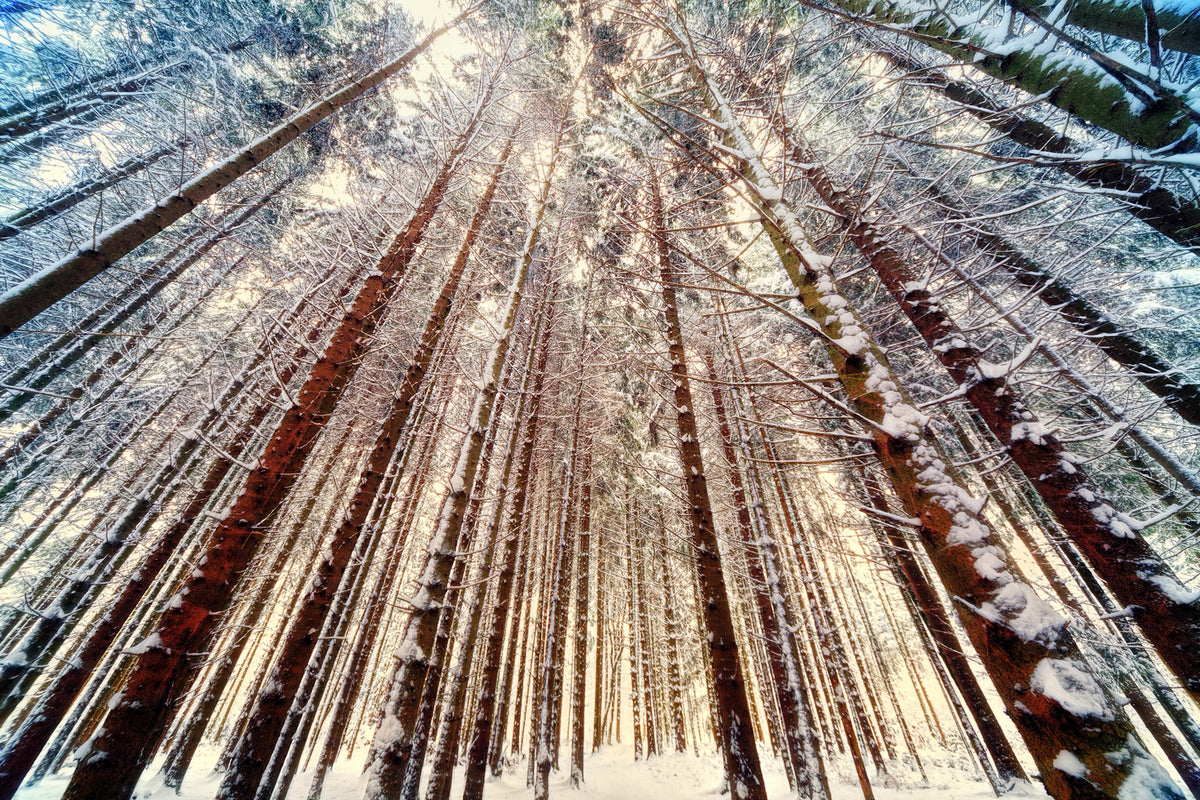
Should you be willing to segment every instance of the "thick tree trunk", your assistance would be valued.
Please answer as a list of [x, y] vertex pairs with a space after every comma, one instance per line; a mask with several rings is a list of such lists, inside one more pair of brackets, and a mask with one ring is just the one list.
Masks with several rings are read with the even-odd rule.
[[291, 720], [297, 720], [306, 703], [297, 708], [292, 702], [303, 680], [315, 666], [309, 663], [316, 641], [315, 635], [323, 629], [327, 615], [334, 602], [334, 594], [341, 584], [389, 464], [408, 441], [406, 426], [452, 307], [476, 241], [488, 218], [490, 207], [514, 143], [510, 135], [477, 206], [454, 263], [435, 302], [418, 343], [365, 464], [352, 499], [332, 537], [305, 599], [296, 607], [287, 636], [277, 649], [278, 654], [267, 692], [257, 699], [249, 727], [237, 747], [218, 795], [225, 800], [240, 798], [261, 798], [273, 791], [282, 777], [278, 772], [281, 762], [280, 745], [286, 749], [293, 736], [281, 737]]
[[[879, 527], [891, 547], [892, 563], [896, 564], [920, 612], [937, 651], [930, 656], [940, 659], [967, 709], [971, 714], [994, 763], [999, 783], [995, 786], [998, 794], [1009, 789], [1015, 780], [1027, 780], [1027, 776], [974, 676], [967, 658], [965, 649], [959, 640], [934, 588], [930, 585], [905, 536], [895, 525], [884, 522]], [[871, 507], [890, 516], [887, 502], [872, 476], [864, 475], [864, 485]]]
[[284, 415], [241, 494], [213, 534], [203, 562], [206, 568], [193, 574], [135, 660], [118, 703], [108, 710], [103, 729], [90, 741], [90, 755], [77, 766], [65, 795], [70, 800], [128, 798], [141, 772], [159, 744], [167, 708], [187, 687], [195, 656], [203, 652], [241, 576], [268, 530], [270, 520], [285, 498], [348, 381], [357, 370], [371, 333], [440, 203], [482, 116], [482, 104], [456, 144], [403, 232], [398, 235], [360, 291], [290, 407]]
[[540, 236], [545, 213], [550, 201], [550, 188], [554, 170], [552, 161], [538, 195], [536, 208], [512, 282], [498, 337], [487, 359], [482, 388], [477, 397], [466, 439], [463, 443], [428, 551], [412, 613], [396, 655], [396, 666], [390, 682], [384, 709], [368, 759], [369, 782], [367, 798], [395, 797], [400, 791], [408, 761], [420, 697], [429, 667], [429, 658], [441, 614], [447, 579], [456, 556], [455, 547], [472, 486], [502, 371], [523, 295], [524, 285]]
[[[450, 718], [438, 748], [438, 758], [430, 777], [427, 800], [449, 800], [453, 765], [458, 752], [466, 708], [476, 708], [472, 719], [477, 721], [485, 703], [489, 703], [487, 725], [495, 706], [495, 686], [499, 667], [498, 660], [492, 656], [499, 652], [499, 642], [492, 648], [491, 631], [499, 624], [501, 638], [505, 620], [496, 621], [496, 616], [505, 615], [511, 604], [512, 579], [519, 543], [514, 535], [501, 537], [513, 467], [517, 463], [527, 416], [536, 413], [536, 404], [529, 391], [539, 392], [548, 349], [543, 343], [547, 335], [553, 307], [549, 298], [543, 294], [540, 308], [533, 321], [527, 348], [527, 358], [521, 374], [511, 431], [499, 480], [496, 484], [492, 511], [483, 545], [488, 549], [480, 573], [481, 584], [470, 611], [469, 632], [462, 645], [459, 663], [454, 673], [454, 695], [463, 694], [475, 663], [483, 663], [481, 681], [474, 704], [468, 704], [461, 713]], [[491, 582], [498, 555], [500, 565], [487, 639], [481, 646], [478, 634], [484, 627], [485, 587]], [[471, 751], [475, 744], [473, 736], [467, 752], [467, 779], [469, 784], [475, 774], [482, 776], [486, 769], [487, 746], [480, 747], [481, 758], [472, 762]], [[528, 467], [521, 461], [517, 472]], [[513, 507], [519, 502], [514, 492]]]
[[[979, 222], [965, 222], [960, 227], [983, 250], [992, 254], [1003, 269], [1013, 275], [1020, 284], [1032, 290], [1053, 310], [1116, 363], [1126, 368], [1128, 376], [1162, 399], [1169, 408], [1190, 424], [1200, 427], [1200, 386], [1181, 370], [1166, 361], [1148, 344], [1110, 318], [1104, 310], [1075, 291], [1070, 285], [1024, 253], [1016, 244]], [[963, 219], [968, 216], [934, 182], [930, 182], [925, 190], [940, 203], [951, 219]], [[1195, 223], [1200, 232], [1200, 215]]]
[[[765, 227], [815, 329], [819, 329], [855, 415], [869, 432], [873, 446], [908, 514], [919, 523], [920, 536], [948, 592], [961, 603], [960, 619], [1037, 764], [1050, 794], [1058, 798], [1115, 797], [1126, 782], [1153, 773], [1156, 789], [1166, 798], [1180, 795], [1145, 751], [1124, 714], [1109, 701], [1056, 614], [1021, 577], [980, 515], [981, 504], [946, 474], [946, 461], [926, 432], [926, 418], [909, 403], [884, 356], [838, 290], [828, 258], [815, 252], [773, 178], [743, 131], [724, 96], [709, 81], [689, 37], [672, 30], [715, 121], [724, 128], [727, 148], [741, 160], [743, 180], [763, 215]], [[1079, 689], [1067, 695], [1055, 689], [1065, 680]], [[1120, 751], [1129, 755], [1116, 761], [1106, 754]]]
[[[1119, 601], [1131, 608], [1145, 635], [1195, 699], [1200, 699], [1200, 660], [1193, 655], [1200, 651], [1200, 600], [1190, 599], [1171, 568], [1138, 531], [1136, 522], [1118, 511], [1104, 499], [1079, 462], [1049, 428], [1039, 422], [1008, 378], [1009, 369], [987, 363], [968, 335], [962, 331], [876, 226], [856, 213], [860, 200], [837, 188], [810, 148], [797, 144], [797, 157], [807, 162], [804, 173], [827, 205], [841, 215], [851, 240], [866, 257], [884, 285], [1013, 460], [1029, 480], [1068, 535], [1102, 577]], [[1082, 300], [1068, 296], [1074, 303], [1063, 311], [1082, 323]], [[1046, 285], [1044, 272], [1038, 282], [1044, 293], [1062, 285], [1054, 281]], [[1009, 266], [1016, 272], [1030, 273], [1013, 262], [1010, 253]]]
[[[1079, 63], [1048, 48], [1017, 49], [1007, 53], [1004, 48], [989, 48], [987, 31], [969, 22], [955, 28], [941, 11], [913, 0], [837, 0], [836, 5], [849, 15], [887, 25], [889, 29], [909, 35], [955, 59], [1038, 97], [1044, 95], [1047, 102], [1147, 149], [1170, 148], [1188, 152], [1197, 146], [1196, 115], [1182, 92], [1163, 86], [1138, 85], [1136, 93], [1126, 88], [1107, 71], [1081, 59]], [[1120, 73], [1120, 67], [1113, 62], [1113, 71]]]
[[[1065, 7], [1066, 22], [1099, 33], [1109, 34], [1135, 42], [1146, 42], [1148, 23], [1146, 8], [1147, 3], [1136, 0], [1075, 0]], [[1159, 0], [1148, 4], [1154, 9], [1155, 27], [1160, 30], [1159, 39], [1162, 47], [1192, 54], [1200, 54], [1200, 16], [1193, 7], [1175, 5]], [[1021, 10], [1029, 10], [1041, 16], [1049, 16], [1055, 12], [1055, 4], [1044, 0], [1009, 0], [1012, 6]]]
[[662, 286], [679, 438], [679, 449], [690, 509], [689, 520], [692, 541], [697, 557], [705, 634], [711, 659], [718, 714], [723, 735], [725, 771], [733, 800], [765, 800], [766, 796], [739, 657], [701, 453], [675, 291], [676, 278], [657, 173], [652, 170], [650, 179], [651, 229]]

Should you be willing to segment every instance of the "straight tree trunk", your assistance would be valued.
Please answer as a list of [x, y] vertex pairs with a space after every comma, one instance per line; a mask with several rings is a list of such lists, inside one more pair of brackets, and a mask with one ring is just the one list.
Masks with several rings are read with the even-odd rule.
[[[1181, 370], [1166, 361], [1149, 345], [1111, 319], [1105, 311], [1078, 293], [1066, 282], [1023, 252], [1018, 246], [983, 223], [967, 222], [959, 226], [983, 250], [995, 256], [999, 264], [1023, 286], [1033, 291], [1065, 321], [1074, 327], [1108, 357], [1125, 368], [1129, 376], [1164, 401], [1167, 406], [1189, 424], [1200, 427], [1200, 386]], [[968, 216], [932, 181], [925, 190], [948, 210], [950, 219], [962, 220]], [[1196, 223], [1200, 232], [1200, 215]]]
[[[415, 453], [412, 447], [406, 449], [403, 459], [393, 467], [398, 474], [408, 475], [407, 486], [397, 494], [393, 488], [382, 493], [388, 497], [388, 503], [374, 514], [371, 525], [382, 526], [389, 517], [390, 506], [398, 497], [404, 499], [396, 516], [394, 539], [387, 546], [388, 553], [367, 601], [367, 608], [352, 650], [353, 654], [340, 681], [340, 688], [332, 710], [325, 743], [308, 793], [309, 800], [319, 800], [328, 771], [334, 764], [345, 740], [356, 700], [364, 691], [364, 684], [369, 683], [367, 672], [371, 653], [383, 627], [384, 617], [396, 578], [401, 571], [409, 535], [413, 526], [417, 507], [424, 493], [433, 458], [445, 426], [454, 392], [446, 389], [435, 408], [432, 396], [417, 403], [418, 417], [413, 430], [426, 429], [421, 446]], [[442, 342], [452, 341], [455, 335], [451, 332]], [[434, 386], [426, 381], [427, 390], [431, 395]], [[411, 470], [407, 461], [417, 455]]]
[[[529, 391], [540, 392], [541, 378], [549, 351], [544, 341], [548, 337], [553, 305], [548, 296], [543, 295], [541, 308], [533, 321], [512, 424], [500, 477], [495, 489], [494, 505], [486, 535], [487, 556], [481, 570], [481, 580], [490, 582], [499, 555], [500, 568], [487, 639], [481, 646], [478, 633], [484, 628], [485, 617], [481, 608], [487, 596], [482, 585], [478, 591], [476, 602], [471, 609], [470, 627], [454, 677], [455, 693], [463, 691], [476, 662], [483, 664], [476, 701], [466, 707], [477, 709], [472, 719], [478, 721], [480, 713], [488, 713], [486, 724], [490, 727], [495, 705], [495, 687], [499, 664], [492, 656], [498, 653], [500, 642], [493, 642], [489, 633], [498, 625], [502, 639], [505, 620], [496, 621], [496, 617], [505, 615], [511, 604], [512, 579], [519, 543], [515, 535], [501, 536], [514, 464], [518, 463], [518, 451], [521, 447], [527, 414], [536, 414], [536, 395], [531, 399]], [[430, 777], [427, 800], [449, 800], [453, 764], [458, 752], [464, 713], [450, 720], [438, 749], [438, 761]], [[469, 782], [473, 772], [481, 776], [486, 772], [487, 748], [481, 745], [479, 759], [473, 763], [471, 753], [475, 743], [473, 737], [467, 749], [467, 776]], [[514, 491], [513, 508], [518, 503], [518, 493]], [[527, 465], [521, 461], [517, 472]], [[522, 473], [522, 481], [527, 480], [527, 473]], [[520, 492], [522, 509], [524, 492]]]
[[[921, 538], [947, 591], [961, 603], [959, 613], [967, 633], [1037, 763], [1049, 793], [1056, 798], [1115, 797], [1125, 783], [1151, 773], [1162, 797], [1180, 796], [1138, 741], [1126, 716], [1109, 701], [1057, 615], [1022, 577], [980, 515], [981, 505], [946, 473], [946, 460], [926, 433], [926, 419], [909, 403], [884, 356], [838, 290], [828, 258], [814, 251], [782, 193], [741, 128], [726, 99], [709, 81], [687, 32], [674, 28], [669, 31], [680, 48], [717, 124], [725, 130], [725, 146], [741, 160], [742, 178], [762, 214], [765, 227], [815, 329], [819, 329], [849, 400], [849, 408], [870, 433], [872, 444], [907, 512], [918, 523]], [[1065, 679], [1081, 690], [1065, 696], [1054, 689]], [[1107, 757], [1116, 751], [1129, 754], [1119, 760]], [[1074, 760], [1059, 758], [1065, 750]]]
[[683, 682], [681, 672], [681, 654], [679, 644], [679, 623], [674, 591], [675, 584], [672, 578], [669, 560], [669, 550], [665, 523], [662, 530], [661, 564], [665, 622], [667, 637], [667, 645], [666, 656], [668, 660], [667, 671], [668, 698], [671, 716], [671, 729], [675, 753], [683, 753], [687, 752], [686, 733], [686, 726], [684, 715]]
[[640, 618], [637, 609], [644, 587], [639, 581], [636, 565], [638, 557], [635, 550], [634, 541], [636, 526], [636, 499], [630, 499], [626, 516], [626, 534], [627, 576], [630, 588], [630, 614], [628, 620], [629, 642], [629, 666], [631, 682], [631, 705], [634, 760], [641, 760], [643, 753], [642, 696], [642, 677], [640, 649], [642, 645], [640, 639], [638, 622]]
[[705, 635], [711, 660], [720, 726], [723, 733], [725, 771], [733, 800], [765, 800], [766, 796], [734, 631], [701, 453], [675, 291], [676, 278], [657, 173], [651, 169], [650, 192], [652, 237], [659, 268], [666, 319], [678, 430], [680, 455], [690, 508], [689, 521], [693, 546], [697, 557]]
[[[793, 626], [787, 618], [778, 584], [771, 586], [765, 574], [759, 544], [768, 535], [765, 531], [756, 538], [744, 486], [738, 467], [738, 460], [712, 353], [707, 351], [705, 357], [716, 418], [728, 471], [739, 535], [745, 549], [750, 580], [764, 637], [771, 674], [776, 687], [786, 749], [785, 757], [789, 760], [796, 793], [801, 797], [821, 800], [830, 796], [826, 771], [816, 739], [798, 657], [799, 650], [794, 641]], [[749, 444], [742, 438], [743, 449]]]
[[429, 665], [429, 657], [441, 614], [447, 579], [457, 554], [455, 548], [487, 429], [491, 421], [491, 412], [523, 294], [524, 286], [540, 236], [545, 213], [550, 201], [554, 162], [552, 160], [537, 197], [537, 204], [511, 286], [498, 337], [487, 360], [483, 386], [477, 397], [467, 436], [463, 442], [431, 543], [412, 612], [396, 655], [397, 663], [390, 682], [384, 709], [368, 759], [369, 782], [367, 792], [368, 799], [395, 797], [400, 791], [408, 761], [418, 707]]
[[[575, 628], [572, 699], [571, 708], [571, 761], [570, 786], [578, 788], [584, 784], [583, 766], [585, 745], [585, 701], [589, 608], [589, 582], [593, 571], [590, 565], [591, 547], [591, 502], [592, 488], [591, 467], [593, 454], [590, 434], [584, 444], [584, 461], [581, 467], [582, 487], [579, 496], [579, 511], [580, 515], [576, 548], [578, 555], [576, 591], [576, 604], [573, 624]], [[598, 685], [603, 679], [598, 671], [593, 677]], [[599, 648], [600, 630], [597, 625], [596, 647]], [[599, 586], [599, 573], [597, 569], [596, 582]], [[599, 604], [597, 590], [597, 609]]]
[[491, 203], [512, 150], [514, 137], [510, 134], [469, 225], [453, 265], [431, 311], [421, 336], [367, 459], [351, 502], [335, 532], [304, 600], [296, 607], [286, 639], [278, 646], [278, 656], [266, 693], [258, 698], [251, 716], [251, 725], [238, 744], [218, 796], [224, 800], [266, 797], [283, 778], [278, 771], [281, 764], [280, 746], [286, 748], [293, 736], [280, 737], [308, 703], [297, 707], [292, 703], [302, 682], [315, 666], [309, 663], [316, 642], [315, 634], [321, 631], [362, 532], [384, 476], [399, 447], [402, 453], [408, 440], [406, 428], [417, 396], [452, 308], [476, 240], [488, 219]]
[[1050, 48], [993, 48], [988, 45], [989, 30], [968, 22], [955, 27], [940, 10], [915, 0], [837, 0], [836, 5], [854, 20], [863, 19], [887, 26], [889, 30], [907, 35], [989, 75], [1036, 96], [1044, 95], [1046, 100], [1061, 109], [1147, 149], [1171, 148], [1184, 152], [1197, 147], [1196, 115], [1182, 92], [1160, 84], [1153, 87], [1115, 79], [1112, 73], [1121, 74], [1118, 63], [1108, 58], [1110, 69], [1099, 68], [1085, 58], [1075, 62]]
[[[962, 331], [875, 225], [856, 213], [858, 199], [836, 187], [818, 160], [813, 160], [802, 170], [827, 205], [843, 217], [849, 237], [868, 260], [887, 289], [1015, 463], [1019, 467], [1071, 539], [1106, 582], [1120, 602], [1132, 608], [1142, 630], [1194, 699], [1200, 700], [1200, 660], [1192, 656], [1200, 650], [1200, 600], [1191, 599], [1169, 566], [1140, 533], [1135, 521], [1113, 508], [1086, 474], [1085, 469], [1051, 430], [1039, 422], [1007, 375], [1009, 371], [987, 363], [968, 335]], [[798, 145], [795, 152], [800, 159], [817, 158], [809, 147]], [[1044, 272], [1039, 280], [1043, 292], [1062, 285], [1056, 281], [1046, 285]], [[1073, 306], [1087, 305], [1075, 296]], [[1010, 254], [1010, 268], [1019, 271]], [[1069, 308], [1064, 311], [1069, 317], [1077, 312]], [[1116, 339], [1109, 338], [1109, 346], [1116, 347]]]
[[[1108, 34], [1136, 42], [1146, 42], [1149, 21], [1146, 12], [1146, 3], [1135, 0], [1075, 0], [1065, 8], [1066, 22], [1099, 33]], [[1192, 7], [1173, 6], [1160, 0], [1149, 4], [1154, 10], [1154, 27], [1160, 30], [1159, 41], [1162, 47], [1192, 54], [1200, 54], [1200, 18]], [[1023, 11], [1027, 9], [1042, 16], [1049, 16], [1055, 12], [1055, 4], [1042, 0], [1012, 0], [1012, 6]]]
[[[592, 753], [598, 752], [605, 738], [605, 720], [604, 716], [605, 702], [605, 650], [604, 643], [608, 621], [603, 610], [607, 594], [604, 588], [604, 580], [608, 566], [604, 553], [605, 540], [599, 533], [595, 539], [594, 573], [596, 586], [594, 607], [596, 638], [594, 654], [594, 671]], [[609, 694], [617, 693], [614, 687]]]
[[118, 703], [108, 710], [103, 729], [92, 739], [88, 757], [78, 765], [66, 790], [66, 800], [123, 800], [131, 795], [141, 772], [159, 744], [167, 709], [187, 688], [196, 655], [203, 652], [240, 578], [266, 533], [269, 521], [286, 497], [342, 391], [361, 362], [361, 356], [381, 314], [437, 210], [482, 117], [485, 103], [481, 103], [402, 233], [396, 237], [378, 265], [378, 271], [368, 277], [291, 406], [284, 415], [241, 494], [217, 528], [207, 548], [203, 571], [195, 572], [136, 657]]

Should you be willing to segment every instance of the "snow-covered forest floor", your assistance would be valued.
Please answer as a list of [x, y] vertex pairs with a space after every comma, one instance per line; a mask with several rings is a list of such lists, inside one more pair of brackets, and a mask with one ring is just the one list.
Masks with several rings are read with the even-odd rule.
[[[551, 797], [566, 800], [728, 800], [728, 794], [722, 794], [721, 762], [715, 750], [702, 751], [699, 757], [693, 753], [660, 755], [638, 761], [634, 760], [631, 744], [617, 744], [585, 758], [585, 786], [575, 790], [568, 785], [569, 772], [565, 769], [551, 775]], [[983, 778], [962, 770], [934, 764], [926, 766], [930, 777], [928, 785], [887, 786], [884, 781], [873, 787], [877, 800], [994, 800], [995, 796]], [[526, 785], [524, 762], [488, 784], [484, 796], [490, 800], [532, 800], [533, 790]], [[350, 762], [341, 761], [344, 768], [329, 785], [325, 797], [329, 800], [360, 800], [362, 787]], [[789, 800], [795, 797], [789, 790], [781, 762], [766, 758], [762, 764], [770, 800]], [[862, 796], [848, 763], [845, 771], [831, 777], [830, 786], [834, 800], [858, 800]], [[1046, 798], [1040, 787], [1023, 786], [1005, 797], [1015, 800]], [[450, 797], [459, 797], [461, 793], [457, 780]], [[564, 752], [559, 763], [565, 767], [569, 762], [569, 754]], [[169, 800], [165, 792], [152, 800]]]
[[[636, 761], [630, 744], [617, 744], [585, 759], [585, 786], [576, 790], [568, 785], [568, 770], [551, 774], [551, 797], [566, 800], [727, 800], [728, 794], [722, 792], [721, 763], [712, 747], [699, 753], [667, 754]], [[983, 778], [950, 764], [926, 763], [929, 782], [879, 780], [873, 787], [876, 800], [994, 800], [995, 796]], [[138, 797], [144, 800], [208, 800], [217, 794], [221, 775], [215, 771], [193, 770], [179, 793], [163, 785], [156, 789], [144, 786]], [[324, 800], [361, 800], [365, 785], [360, 759], [339, 761], [325, 786]], [[524, 764], [510, 766], [502, 776], [489, 782], [484, 795], [489, 800], [532, 800], [534, 790], [526, 785]], [[762, 764], [770, 800], [789, 800], [795, 797], [789, 790], [781, 762], [767, 758]], [[18, 792], [16, 800], [51, 800], [62, 795], [69, 772]], [[834, 800], [858, 800], [862, 795], [848, 765], [829, 779]], [[1039, 786], [1023, 785], [1006, 795], [1006, 800], [1042, 800], [1046, 797]], [[304, 798], [309, 784], [302, 774], [292, 783], [291, 797]], [[450, 797], [460, 797], [461, 766], [457, 771]], [[563, 752], [560, 764], [569, 764], [569, 753]]]

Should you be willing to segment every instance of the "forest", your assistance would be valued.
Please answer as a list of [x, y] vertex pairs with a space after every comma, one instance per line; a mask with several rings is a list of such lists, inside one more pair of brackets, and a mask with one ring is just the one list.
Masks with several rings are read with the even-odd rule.
[[969, 785], [977, 798], [1200, 800], [1200, 3], [1195, 0], [477, 0], [0, 0], [0, 800], [593, 798], [612, 775], [675, 776], [637, 796], [676, 800], [693, 770], [716, 782], [694, 796], [745, 800], [930, 800]]

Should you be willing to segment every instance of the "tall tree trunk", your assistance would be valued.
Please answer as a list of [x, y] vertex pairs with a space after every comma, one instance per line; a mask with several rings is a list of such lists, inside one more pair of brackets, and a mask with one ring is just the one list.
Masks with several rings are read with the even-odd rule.
[[455, 547], [472, 486], [502, 371], [523, 294], [524, 286], [541, 233], [544, 215], [549, 204], [555, 164], [552, 160], [539, 192], [529, 230], [512, 282], [498, 337], [487, 360], [483, 386], [477, 397], [466, 438], [460, 451], [430, 546], [413, 609], [396, 655], [396, 666], [391, 678], [384, 709], [368, 759], [369, 782], [367, 798], [395, 797], [401, 788], [409, 756], [419, 702], [429, 665], [429, 657], [441, 614], [447, 579], [456, 556]]
[[[769, 583], [763, 569], [763, 560], [759, 544], [769, 535], [765, 530], [756, 537], [745, 489], [738, 467], [738, 459], [712, 352], [705, 351], [705, 358], [723, 454], [726, 461], [739, 534], [746, 552], [750, 580], [764, 637], [771, 674], [776, 687], [786, 747], [785, 757], [789, 760], [796, 793], [801, 797], [817, 800], [830, 797], [826, 771], [816, 739], [798, 657], [799, 650], [794, 641], [794, 628], [788, 620], [777, 576], [775, 585]], [[749, 442], [741, 438], [744, 453]]]
[[173, 700], [186, 690], [197, 653], [203, 652], [241, 576], [268, 530], [268, 522], [286, 497], [342, 391], [358, 367], [367, 342], [436, 211], [484, 114], [481, 102], [403, 232], [397, 236], [359, 292], [291, 406], [284, 415], [241, 494], [217, 528], [207, 548], [203, 570], [195, 573], [144, 645], [126, 679], [120, 701], [108, 710], [104, 727], [90, 743], [90, 755], [77, 766], [64, 796], [69, 800], [129, 798], [139, 776], [160, 741], [165, 713]]
[[281, 759], [280, 746], [286, 748], [293, 736], [281, 736], [299, 717], [307, 703], [297, 708], [292, 702], [304, 678], [315, 667], [308, 663], [316, 642], [350, 562], [388, 466], [407, 445], [407, 424], [442, 332], [449, 317], [476, 240], [488, 219], [491, 203], [513, 147], [515, 128], [503, 149], [466, 232], [456, 258], [431, 311], [419, 341], [377, 435], [349, 505], [331, 540], [306, 596], [293, 615], [287, 636], [279, 648], [268, 691], [257, 699], [250, 724], [237, 747], [218, 795], [225, 800], [266, 797], [285, 776], [280, 774]]
[[638, 579], [638, 571], [636, 566], [638, 557], [634, 543], [637, 504], [635, 498], [629, 498], [625, 520], [627, 573], [630, 589], [630, 614], [628, 618], [629, 660], [633, 749], [634, 761], [641, 760], [643, 753], [642, 694], [641, 643], [638, 606], [644, 587]]
[[[591, 436], [587, 434], [584, 446], [584, 461], [581, 467], [582, 487], [579, 496], [579, 518], [576, 548], [578, 555], [575, 613], [573, 623], [575, 627], [573, 677], [571, 712], [571, 761], [570, 786], [579, 787], [584, 783], [583, 767], [585, 744], [585, 702], [589, 608], [589, 584], [593, 570], [590, 565], [591, 547], [591, 506], [592, 484], [591, 472], [593, 453]], [[593, 677], [598, 685], [603, 679], [598, 671]], [[597, 625], [596, 647], [599, 648], [600, 630]], [[597, 587], [599, 584], [599, 572], [595, 569]], [[580, 359], [586, 358], [586, 354], [581, 352]], [[599, 595], [597, 590], [597, 608]]]
[[[941, 11], [913, 0], [837, 0], [836, 5], [848, 16], [887, 25], [888, 29], [914, 38], [959, 61], [1036, 96], [1042, 95], [1051, 104], [1147, 149], [1170, 148], [1185, 152], [1197, 147], [1196, 115], [1183, 92], [1162, 84], [1136, 84], [1123, 73], [1117, 62], [1093, 50], [1084, 58], [1065, 58], [1053, 48], [992, 47], [988, 40], [991, 30], [970, 22], [955, 26]], [[1092, 62], [1098, 58], [1106, 62], [1100, 66]]]
[[[1108, 34], [1136, 42], [1145, 42], [1151, 21], [1147, 19], [1146, 3], [1135, 0], [1075, 0], [1065, 8], [1066, 22], [1099, 33]], [[1154, 10], [1154, 27], [1161, 30], [1159, 41], [1163, 47], [1195, 55], [1200, 53], [1200, 18], [1188, 7], [1172, 7], [1160, 0], [1149, 4]], [[1011, 6], [1021, 10], [1029, 10], [1043, 16], [1049, 16], [1055, 12], [1054, 4], [1043, 0], [1011, 0]]]
[[[843, 218], [849, 236], [871, 264], [885, 286], [1017, 466], [1021, 469], [1068, 535], [1102, 577], [1119, 601], [1131, 608], [1145, 635], [1195, 699], [1200, 699], [1200, 661], [1191, 655], [1200, 651], [1200, 600], [1190, 598], [1171, 568], [1140, 533], [1136, 521], [1117, 511], [1102, 495], [1081, 464], [1051, 430], [1038, 421], [1008, 377], [1009, 371], [987, 363], [968, 335], [961, 330], [875, 224], [857, 214], [859, 199], [836, 187], [818, 160], [809, 160], [803, 172], [826, 203]], [[796, 156], [802, 161], [817, 158], [808, 146], [796, 145]], [[1043, 292], [1061, 284], [1044, 284], [1045, 274], [1039, 280]], [[1065, 313], [1074, 315], [1081, 298], [1074, 298], [1075, 302]]]
[[[727, 148], [741, 161], [742, 177], [763, 216], [763, 223], [814, 329], [820, 332], [856, 418], [869, 432], [872, 445], [908, 514], [919, 523], [920, 536], [947, 590], [960, 601], [959, 615], [969, 636], [1038, 765], [1049, 793], [1058, 798], [1115, 797], [1126, 782], [1150, 774], [1163, 797], [1180, 796], [1138, 741], [1128, 719], [1107, 698], [1057, 615], [1021, 576], [979, 513], [981, 505], [946, 473], [946, 461], [926, 432], [926, 418], [910, 404], [882, 353], [837, 288], [829, 258], [815, 252], [775, 182], [741, 128], [725, 97], [710, 83], [686, 30], [669, 29], [690, 65], [691, 74], [716, 122], [724, 128]], [[1066, 695], [1056, 690], [1065, 679], [1080, 690]], [[784, 370], [785, 374], [814, 391], [816, 387]], [[1129, 755], [1118, 761], [1107, 756], [1118, 750]]]
[[690, 509], [689, 520], [692, 540], [697, 556], [705, 634], [711, 659], [718, 714], [723, 735], [725, 771], [733, 800], [765, 800], [766, 796], [737, 647], [702, 459], [675, 290], [676, 277], [657, 172], [652, 169], [650, 178], [651, 232], [662, 286], [679, 438], [679, 449]]
[[[546, 341], [550, 334], [553, 305], [548, 293], [542, 296], [541, 306], [533, 321], [523, 370], [503, 465], [495, 490], [494, 504], [484, 543], [487, 553], [481, 572], [481, 581], [490, 581], [499, 557], [499, 569], [487, 638], [481, 645], [478, 635], [484, 627], [485, 617], [481, 608], [485, 599], [484, 583], [471, 610], [470, 628], [454, 678], [458, 693], [464, 689], [475, 664], [483, 664], [476, 702], [466, 707], [476, 709], [472, 719], [478, 724], [481, 714], [487, 714], [486, 724], [490, 731], [499, 666], [497, 658], [512, 594], [512, 579], [520, 542], [512, 531], [505, 529], [506, 536], [500, 536], [506, 512], [515, 514], [519, 504], [523, 513], [526, 492], [520, 489], [513, 493], [512, 510], [506, 505], [514, 464], [518, 465], [518, 487], [523, 487], [528, 478], [528, 462], [517, 459], [522, 446], [527, 417], [536, 414], [542, 377], [549, 351]], [[431, 774], [427, 800], [448, 800], [451, 787], [451, 770], [458, 751], [464, 715], [458, 715], [447, 728], [439, 747], [438, 763]], [[487, 760], [487, 740], [476, 743], [474, 729], [467, 750], [466, 783], [468, 787], [486, 772]], [[499, 626], [498, 640], [493, 641], [491, 634]]]
[[675, 583], [672, 578], [668, 537], [665, 524], [661, 526], [662, 540], [660, 551], [660, 559], [664, 604], [664, 611], [667, 640], [666, 656], [667, 660], [667, 692], [671, 718], [671, 730], [675, 753], [683, 753], [687, 752], [686, 733], [686, 725], [684, 717], [684, 687], [681, 673], [680, 630], [674, 590]]
[[[1116, 322], [1103, 310], [1034, 259], [1024, 254], [1017, 245], [980, 222], [966, 222], [959, 227], [981, 248], [996, 257], [999, 265], [1022, 285], [1033, 291], [1051, 308], [1112, 360], [1126, 369], [1126, 374], [1164, 401], [1167, 406], [1189, 424], [1200, 427], [1200, 386], [1185, 373], [1162, 357], [1148, 344]], [[930, 182], [926, 190], [946, 209], [951, 219], [964, 220], [968, 215], [956, 207], [951, 198], [937, 187], [936, 182]], [[1200, 216], [1196, 227], [1200, 231]]]

